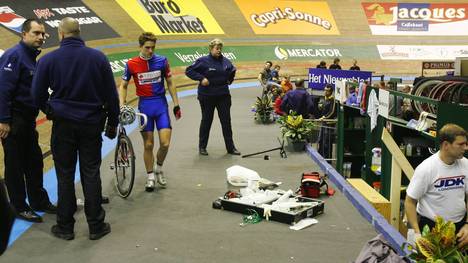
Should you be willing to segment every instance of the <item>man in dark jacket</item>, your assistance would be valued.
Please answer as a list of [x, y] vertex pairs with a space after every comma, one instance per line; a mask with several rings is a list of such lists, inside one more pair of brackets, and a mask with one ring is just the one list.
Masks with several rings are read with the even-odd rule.
[[299, 79], [295, 81], [296, 88], [292, 91], [290, 91], [284, 95], [281, 105], [281, 110], [287, 114], [289, 114], [291, 110], [295, 112], [299, 115], [303, 115], [303, 118], [308, 118], [311, 112], [310, 105], [310, 95], [304, 87], [304, 79]]
[[[43, 161], [41, 149], [38, 143], [38, 135], [35, 121], [38, 114], [38, 109], [33, 103], [30, 93], [32, 81], [36, 66], [36, 58], [40, 52], [40, 48], [44, 42], [45, 32], [44, 25], [39, 20], [29, 19], [23, 23], [22, 34], [22, 40], [14, 47], [6, 51], [0, 59], [0, 139], [3, 143], [5, 171], [5, 180], [11, 204], [15, 208], [17, 217], [32, 222], [42, 222], [42, 218], [32, 210], [56, 213], [56, 207], [51, 204], [46, 191], [43, 187]], [[25, 201], [28, 196], [29, 206]]]
[[[108, 61], [104, 54], [97, 50], [86, 47], [84, 42], [80, 37], [80, 29], [78, 21], [72, 18], [63, 18], [59, 25], [60, 48], [46, 55], [39, 60], [36, 74], [33, 80], [32, 94], [36, 105], [47, 113], [53, 121], [51, 144], [58, 182], [58, 201], [57, 224], [52, 227], [51, 231], [54, 236], [67, 240], [74, 239], [74, 214], [76, 210], [76, 201], [74, 183], [76, 162], [79, 156], [80, 174], [85, 200], [85, 212], [89, 226], [90, 240], [96, 240], [110, 232], [110, 225], [104, 222], [105, 212], [102, 207], [100, 171], [102, 138], [101, 134], [106, 113], [107, 119], [106, 136], [113, 139], [116, 135], [116, 127], [118, 123], [119, 105], [117, 92], [111, 69]], [[48, 87], [52, 90], [49, 98]]]
[[232, 83], [235, 75], [236, 69], [230, 61], [221, 54], [223, 44], [220, 39], [215, 39], [210, 42], [209, 46], [210, 54], [200, 58], [186, 69], [186, 75], [193, 80], [199, 81], [198, 90], [198, 98], [202, 113], [202, 117], [199, 134], [199, 155], [209, 155], [206, 149], [208, 142], [209, 134], [213, 118], [215, 108], [217, 109], [221, 124], [226, 148], [228, 153], [234, 155], [240, 155], [240, 153], [235, 147], [232, 137], [231, 118], [230, 114], [231, 98], [228, 85]]

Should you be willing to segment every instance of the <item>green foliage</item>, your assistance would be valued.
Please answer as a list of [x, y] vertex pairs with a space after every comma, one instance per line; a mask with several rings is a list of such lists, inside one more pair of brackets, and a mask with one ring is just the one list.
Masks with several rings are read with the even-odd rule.
[[311, 136], [312, 133], [316, 127], [314, 123], [303, 119], [302, 115], [298, 115], [293, 110], [287, 115], [281, 116], [278, 118], [278, 122], [281, 126], [280, 127], [283, 137], [289, 138], [293, 141], [302, 141]]
[[408, 249], [412, 252], [409, 257], [418, 263], [430, 262], [439, 263], [463, 263], [468, 262], [468, 256], [464, 256], [461, 250], [457, 246], [456, 241], [455, 224], [450, 221], [444, 221], [443, 217], [437, 216], [435, 223], [436, 223], [435, 227], [431, 229], [426, 225], [423, 229], [421, 237], [416, 240], [416, 249], [408, 245]]
[[257, 99], [253, 107], [253, 111], [255, 112], [255, 120], [261, 121], [263, 123], [267, 123], [272, 121], [272, 116], [273, 108], [271, 99], [266, 95], [263, 95], [261, 98], [257, 96]]

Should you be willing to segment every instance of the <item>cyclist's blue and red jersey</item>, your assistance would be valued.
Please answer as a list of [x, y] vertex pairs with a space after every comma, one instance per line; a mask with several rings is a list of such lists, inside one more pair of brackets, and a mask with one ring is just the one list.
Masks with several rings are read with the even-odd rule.
[[156, 96], [159, 97], [165, 95], [164, 79], [170, 77], [171, 77], [171, 70], [167, 58], [163, 56], [153, 55], [148, 61], [138, 56], [131, 59], [126, 63], [125, 70], [122, 79], [128, 82], [133, 75], [136, 88], [136, 95], [140, 97], [152, 97]]
[[147, 125], [143, 131], [154, 131], [155, 123], [157, 129], [171, 128], [170, 119], [168, 112], [168, 106], [165, 94], [165, 90], [164, 79], [171, 77], [170, 67], [166, 57], [157, 55], [153, 55], [148, 61], [138, 56], [131, 59], [126, 63], [125, 70], [122, 79], [128, 81], [133, 77], [136, 88], [136, 94], [139, 98], [139, 111], [147, 115], [148, 119]]

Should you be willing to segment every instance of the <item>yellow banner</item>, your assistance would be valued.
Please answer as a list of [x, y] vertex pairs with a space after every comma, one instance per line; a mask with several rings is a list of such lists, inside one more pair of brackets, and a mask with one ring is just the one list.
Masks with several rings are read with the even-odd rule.
[[260, 1], [250, 0], [235, 0], [239, 8], [255, 33], [258, 34], [287, 34], [310, 35], [339, 35], [340, 33], [327, 2], [294, 1], [284, 0], [264, 0]]
[[158, 35], [182, 35], [213, 34], [224, 34], [223, 31], [202, 1], [203, 0], [116, 0], [119, 5], [132, 17], [143, 30], [153, 32]]

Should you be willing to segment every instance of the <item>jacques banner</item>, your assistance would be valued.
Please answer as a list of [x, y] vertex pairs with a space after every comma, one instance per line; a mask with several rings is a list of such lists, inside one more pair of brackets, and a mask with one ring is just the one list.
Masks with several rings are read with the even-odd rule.
[[79, 21], [81, 28], [81, 36], [85, 41], [118, 37], [120, 36], [88, 7], [81, 0], [49, 0], [41, 1], [19, 0], [2, 0], [0, 4], [0, 25], [8, 29], [13, 33], [20, 34], [23, 22], [29, 18], [35, 18], [44, 21], [46, 32], [49, 36], [45, 41], [44, 48], [56, 46], [59, 44], [57, 33], [57, 28], [60, 20], [66, 17], [72, 17]]
[[362, 4], [365, 13], [368, 21], [369, 26], [373, 35], [449, 35], [453, 36], [458, 35], [468, 35], [468, 15], [467, 13], [468, 3], [453, 4], [443, 3], [401, 3], [367, 2]]

